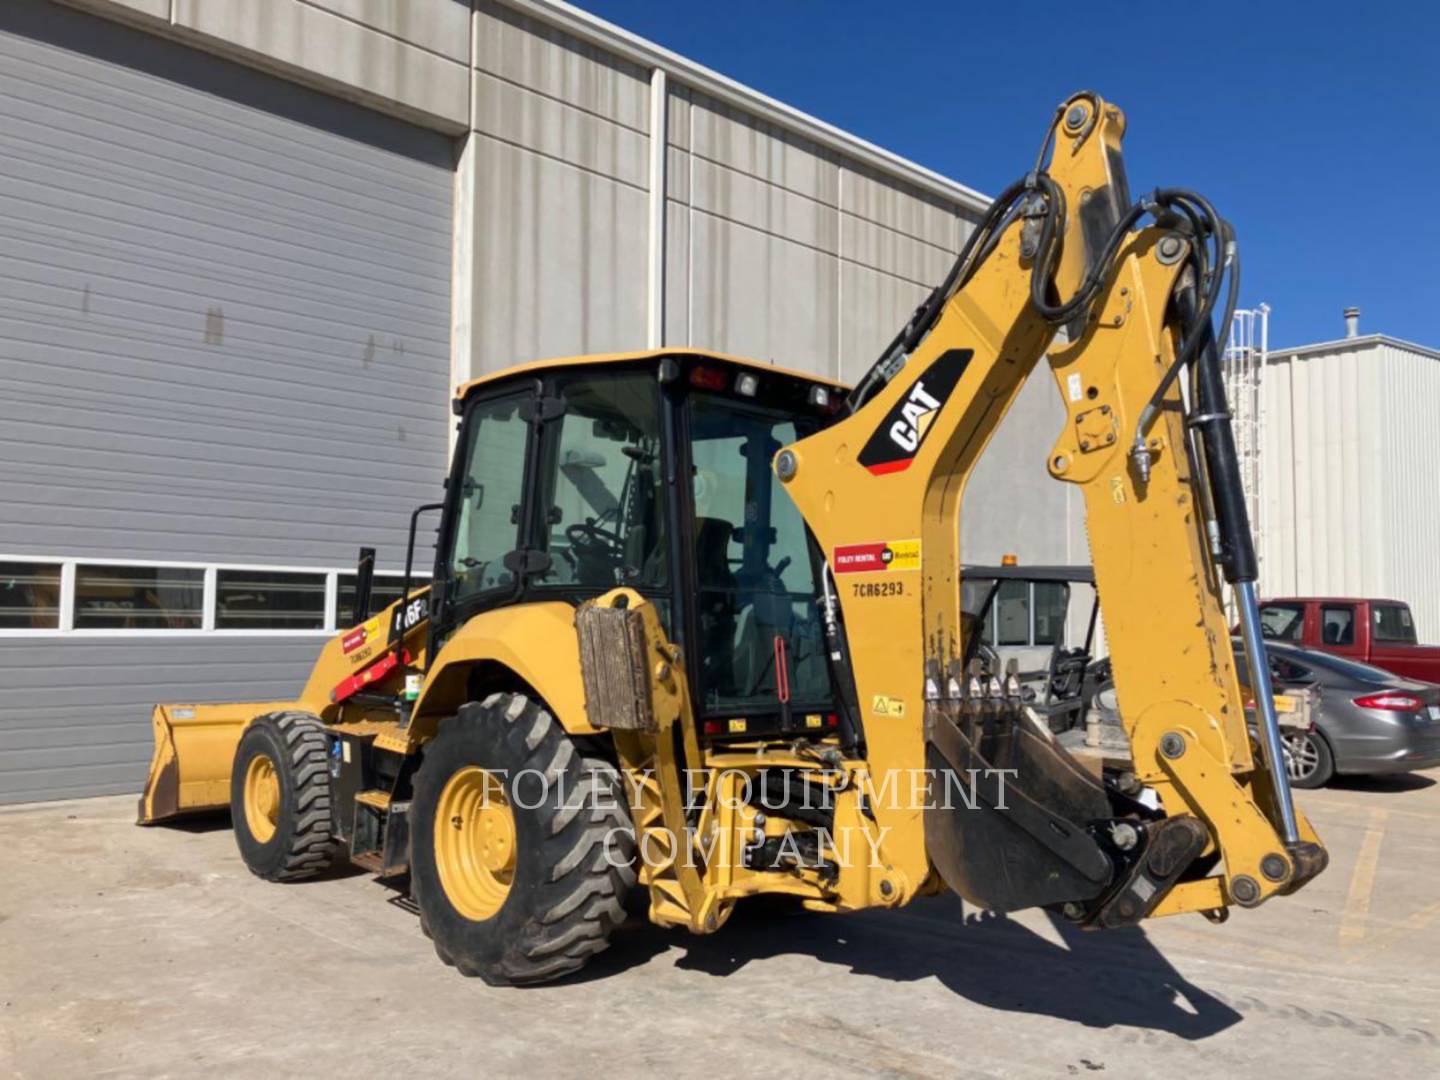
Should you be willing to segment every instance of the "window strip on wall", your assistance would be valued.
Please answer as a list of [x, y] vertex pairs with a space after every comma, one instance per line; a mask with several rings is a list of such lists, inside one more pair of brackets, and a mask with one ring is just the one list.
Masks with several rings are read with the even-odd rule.
[[[0, 554], [0, 637], [49, 636], [151, 636], [209, 634], [224, 636], [327, 636], [353, 623], [356, 573], [334, 568], [260, 566]], [[403, 573], [377, 570], [372, 585], [371, 613], [379, 611], [401, 597]], [[426, 585], [429, 574], [412, 574], [412, 589]]]

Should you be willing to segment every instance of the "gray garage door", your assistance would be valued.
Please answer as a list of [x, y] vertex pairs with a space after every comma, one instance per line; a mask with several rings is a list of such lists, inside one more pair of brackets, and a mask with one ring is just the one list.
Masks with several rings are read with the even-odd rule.
[[137, 789], [148, 759], [150, 702], [281, 697], [295, 692], [335, 612], [336, 575], [363, 542], [379, 547], [382, 565], [399, 565], [409, 509], [438, 492], [447, 448], [453, 147], [447, 139], [147, 34], [37, 0], [4, 0], [0, 23], [0, 802]]

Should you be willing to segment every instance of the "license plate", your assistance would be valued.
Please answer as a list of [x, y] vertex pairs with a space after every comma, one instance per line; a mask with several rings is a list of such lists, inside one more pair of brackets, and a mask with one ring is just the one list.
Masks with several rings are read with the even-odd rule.
[[1440, 721], [1440, 705], [1430, 705], [1428, 709], [1429, 718], [1433, 721]]
[[1294, 697], [1286, 695], [1275, 695], [1273, 700], [1277, 713], [1294, 713], [1297, 709], [1297, 702]]

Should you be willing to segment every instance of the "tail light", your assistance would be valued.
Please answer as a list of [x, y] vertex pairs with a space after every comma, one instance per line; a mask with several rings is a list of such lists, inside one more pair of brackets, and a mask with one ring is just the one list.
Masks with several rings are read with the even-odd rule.
[[729, 380], [723, 371], [705, 366], [695, 366], [690, 369], [689, 380], [691, 384], [702, 389], [714, 391], [721, 391], [727, 388]]
[[1354, 698], [1352, 703], [1363, 708], [1402, 712], [1416, 712], [1424, 709], [1424, 702], [1418, 697], [1412, 694], [1401, 692], [1386, 691]]

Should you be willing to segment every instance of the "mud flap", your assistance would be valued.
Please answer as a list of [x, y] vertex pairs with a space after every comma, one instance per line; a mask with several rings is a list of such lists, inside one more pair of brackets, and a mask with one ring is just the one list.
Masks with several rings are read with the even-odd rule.
[[1084, 903], [1102, 895], [1114, 882], [1116, 865], [1086, 828], [1086, 824], [1115, 817], [1105, 789], [1049, 741], [1020, 721], [1004, 723], [982, 733], [976, 728], [979, 746], [948, 718], [937, 714], [926, 724], [930, 735], [926, 749], [931, 789], [924, 814], [926, 843], [931, 862], [949, 887], [976, 906], [999, 912], [1072, 901]]

